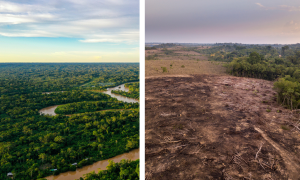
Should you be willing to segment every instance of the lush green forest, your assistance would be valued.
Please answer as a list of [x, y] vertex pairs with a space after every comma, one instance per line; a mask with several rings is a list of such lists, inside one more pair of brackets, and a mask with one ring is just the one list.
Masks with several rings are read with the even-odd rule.
[[97, 111], [109, 109], [135, 109], [139, 107], [139, 103], [129, 103], [118, 101], [113, 102], [105, 101], [85, 101], [81, 102], [77, 102], [63, 105], [58, 106], [55, 110], [55, 113], [58, 114], [71, 114], [80, 113]]
[[139, 83], [137, 82], [135, 83], [127, 83], [126, 82], [125, 87], [129, 88], [129, 91], [127, 92], [119, 90], [113, 90], [112, 93], [119, 94], [123, 96], [130, 97], [130, 98], [139, 99]]
[[[100, 89], [113, 84], [106, 85], [107, 82], [117, 84], [138, 79], [138, 64], [132, 64], [16, 64], [0, 64], [0, 87], [1, 91], [0, 104], [0, 179], [7, 179], [7, 172], [12, 172], [15, 179], [35, 179], [76, 169], [72, 164], [76, 162], [78, 168], [96, 161], [107, 159], [139, 147], [139, 113], [138, 104], [124, 103], [103, 93], [89, 90], [82, 85], [87, 82], [96, 80], [105, 84], [99, 84]], [[39, 114], [39, 110], [45, 107], [62, 104], [62, 114], [85, 112], [71, 117], [60, 115], [52, 116]], [[110, 111], [91, 112], [101, 109], [109, 109], [117, 109]], [[55, 93], [43, 93], [41, 92], [59, 91]], [[58, 169], [52, 172], [51, 169]]]
[[127, 82], [139, 80], [139, 63], [101, 63], [103, 64], [95, 63], [83, 63], [79, 64], [67, 63], [60, 64], [56, 63], [1, 63], [0, 68], [0, 96], [4, 94], [6, 95], [10, 95], [22, 93], [38, 92], [61, 91], [65, 91], [77, 89], [95, 89], [102, 90], [106, 87], [110, 87]]
[[98, 173], [92, 172], [87, 174], [86, 173], [84, 178], [82, 177], [79, 179], [82, 180], [122, 180], [126, 179], [131, 180], [139, 180], [139, 160], [133, 161], [127, 160], [123, 160], [119, 163], [115, 163], [112, 161], [110, 161], [108, 167], [107, 165], [107, 170], [99, 171]]

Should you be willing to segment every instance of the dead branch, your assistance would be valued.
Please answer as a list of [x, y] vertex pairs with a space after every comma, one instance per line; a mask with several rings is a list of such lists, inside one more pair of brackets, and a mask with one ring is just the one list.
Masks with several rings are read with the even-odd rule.
[[170, 143], [174, 143], [181, 142], [181, 140], [177, 141], [170, 141], [162, 142], [159, 144]]
[[190, 121], [190, 126], [195, 133], [195, 130], [192, 125]]
[[176, 148], [185, 146], [187, 145], [182, 145], [180, 146], [173, 147]]
[[261, 143], [260, 147], [257, 153], [256, 152], [256, 157], [255, 158], [259, 163], [264, 170], [265, 170], [265, 168], [262, 164], [261, 160], [259, 159], [258, 158], [258, 153], [260, 152], [263, 145], [263, 143]]
[[258, 155], [259, 151], [260, 152], [263, 145], [263, 143], [261, 143], [260, 147], [257, 153], [256, 154], [255, 160], [256, 159], [257, 161]]

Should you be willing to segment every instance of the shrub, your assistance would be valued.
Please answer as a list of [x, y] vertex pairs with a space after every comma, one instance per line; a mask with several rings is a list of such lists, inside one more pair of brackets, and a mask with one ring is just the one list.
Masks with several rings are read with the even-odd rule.
[[167, 68], [165, 67], [161, 67], [163, 71], [164, 72], [162, 73], [167, 72]]

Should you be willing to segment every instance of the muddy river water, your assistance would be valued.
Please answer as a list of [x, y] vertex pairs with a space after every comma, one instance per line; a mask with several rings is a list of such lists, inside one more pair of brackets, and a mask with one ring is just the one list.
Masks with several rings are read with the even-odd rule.
[[60, 175], [54, 176], [49, 176], [45, 178], [48, 180], [73, 180], [78, 179], [81, 177], [83, 177], [83, 175], [91, 172], [94, 171], [97, 173], [100, 167], [101, 170], [105, 170], [107, 166], [110, 163], [107, 161], [111, 160], [115, 162], [115, 163], [119, 162], [123, 159], [126, 159], [135, 160], [139, 159], [139, 149], [136, 149], [129, 152], [130, 153], [125, 153], [106, 160], [95, 162], [94, 164], [82, 167], [83, 168], [78, 169], [75, 171], [71, 171], [63, 173], [58, 174]]
[[[76, 169], [76, 171], [71, 171], [63, 173], [58, 174], [60, 175], [54, 176], [49, 176], [45, 178], [48, 180], [73, 180], [78, 179], [84, 175], [93, 171], [98, 172], [99, 168], [104, 171], [109, 162], [107, 161], [111, 160], [115, 162], [115, 163], [119, 162], [123, 159], [131, 160], [135, 160], [139, 159], [139, 149], [135, 149], [127, 153], [122, 154], [109, 159], [104, 160], [96, 162], [95, 163], [91, 165], [85, 166], [79, 169]], [[122, 96], [111, 92], [113, 90], [120, 90], [128, 92], [130, 90], [129, 89], [125, 87], [125, 83], [120, 85], [112, 88], [108, 88], [107, 91], [102, 92], [118, 99], [120, 101], [121, 101], [132, 103], [139, 102], [138, 100]], [[56, 115], [54, 111], [60, 105], [54, 105], [56, 106], [52, 106], [39, 110], [40, 114]], [[46, 93], [50, 93], [52, 92], [48, 92]]]

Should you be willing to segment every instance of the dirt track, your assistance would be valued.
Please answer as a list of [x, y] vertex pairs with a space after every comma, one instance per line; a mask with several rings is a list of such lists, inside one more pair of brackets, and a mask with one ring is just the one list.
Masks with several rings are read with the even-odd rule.
[[165, 77], [146, 77], [146, 179], [164, 179], [168, 180], [181, 179], [299, 179], [300, 175], [299, 163], [300, 145], [300, 133], [290, 126], [296, 115], [292, 115], [289, 111], [278, 105], [275, 100], [275, 93], [272, 87], [273, 82], [257, 79], [215, 75], [193, 75], [177, 76]]

